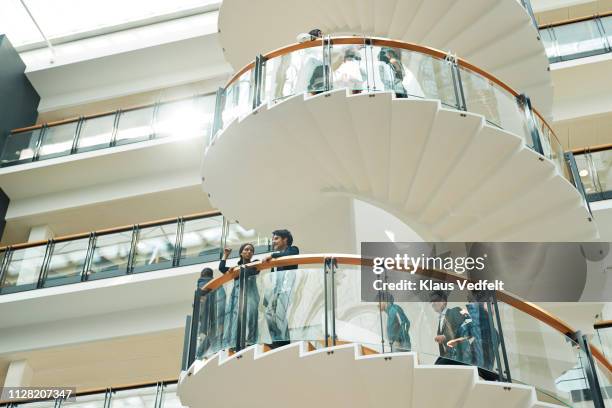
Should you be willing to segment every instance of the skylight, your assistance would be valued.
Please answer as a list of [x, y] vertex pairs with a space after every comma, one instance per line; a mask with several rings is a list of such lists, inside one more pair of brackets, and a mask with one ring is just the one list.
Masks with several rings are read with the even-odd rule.
[[[214, 6], [220, 2], [216, 0], [101, 0], [94, 1], [72, 0], [24, 0], [24, 1], [45, 35], [51, 40], [72, 35], [84, 35], [100, 30], [106, 30], [116, 27], [123, 27], [147, 19], [169, 17], [178, 13], [193, 11]], [[17, 47], [42, 42], [43, 38], [38, 31], [19, 0], [0, 0], [0, 34], [5, 33], [13, 45]]]

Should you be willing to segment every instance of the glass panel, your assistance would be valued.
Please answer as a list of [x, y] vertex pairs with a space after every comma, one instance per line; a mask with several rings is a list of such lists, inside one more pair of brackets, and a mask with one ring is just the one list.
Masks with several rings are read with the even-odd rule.
[[[196, 358], [206, 358], [226, 347], [225, 345], [232, 340], [224, 336], [230, 336], [230, 327], [233, 323], [228, 319], [234, 316], [231, 309], [231, 304], [232, 292], [234, 285], [234, 281], [232, 280], [203, 296], [200, 303], [200, 319], [198, 325], [198, 329], [196, 352]], [[235, 330], [235, 321], [233, 324]], [[236, 347], [235, 344], [230, 347]]]
[[251, 89], [253, 70], [248, 70], [243, 74], [225, 90], [223, 98], [222, 121], [222, 128], [228, 126], [231, 121], [244, 115], [252, 110], [252, 100]]
[[594, 359], [595, 364], [595, 368], [598, 378], [599, 386], [604, 402], [605, 407], [612, 408], [612, 373], [610, 373], [603, 364], [599, 362], [599, 360]]
[[116, 144], [122, 144], [145, 140], [149, 139], [153, 132], [152, 124], [153, 120], [154, 106], [123, 112], [120, 115], [116, 139]]
[[487, 121], [522, 138], [526, 145], [533, 148], [533, 144], [524, 113], [517, 101], [516, 97], [484, 77], [466, 69], [460, 68], [461, 76], [467, 111], [483, 115]]
[[156, 115], [154, 128], [156, 137], [170, 137], [178, 139], [185, 139], [197, 137], [202, 135], [204, 130], [204, 121], [206, 117], [203, 111], [198, 111], [199, 106], [193, 98], [160, 104]]
[[596, 177], [597, 185], [601, 192], [608, 192], [612, 191], [612, 150], [607, 150], [591, 153], [592, 160], [596, 171]]
[[583, 353], [579, 348], [577, 344], [554, 329], [529, 315], [518, 310], [506, 304], [500, 302], [499, 307], [509, 367], [513, 381], [536, 386], [540, 393], [554, 399], [573, 406], [593, 406], [588, 403], [583, 405], [575, 405], [573, 397], [575, 393], [579, 393], [587, 387], [584, 369], [586, 361]]
[[8, 293], [23, 290], [34, 289], [37, 285], [47, 246], [42, 245], [23, 249], [17, 249], [12, 251], [7, 269], [3, 280], [1, 289], [3, 293]]
[[229, 230], [226, 239], [225, 247], [232, 249], [231, 257], [239, 257], [239, 249], [242, 244], [249, 243], [254, 245], [256, 254], [264, 253], [270, 251], [267, 237], [261, 236], [253, 229], [249, 230], [244, 229], [240, 224], [233, 222], [229, 224]]
[[177, 394], [177, 384], [165, 384], [163, 393], [162, 402], [161, 408], [184, 408], [180, 401]]
[[262, 96], [262, 101], [269, 102], [275, 102], [294, 95], [301, 94], [309, 92], [313, 94], [324, 91], [325, 82], [323, 60], [323, 48], [320, 46], [303, 49], [268, 60], [265, 65], [264, 92]]
[[134, 272], [143, 272], [149, 270], [168, 268], [172, 267], [174, 255], [177, 231], [177, 222], [158, 226], [142, 228], [138, 231], [138, 240], [136, 246], [134, 257]]
[[381, 312], [378, 303], [368, 302], [361, 301], [361, 274], [360, 267], [340, 266], [336, 272], [335, 278], [336, 290], [336, 327], [337, 341], [344, 342], [359, 342], [378, 352], [383, 352], [382, 344], [383, 340], [381, 329], [383, 325]]
[[323, 267], [314, 265], [307, 268], [293, 269], [273, 272], [263, 271], [248, 278], [247, 297], [247, 324], [246, 337], [247, 343], [269, 344], [273, 347], [281, 346], [293, 341], [310, 341], [315, 348], [324, 343], [324, 290]]
[[132, 230], [113, 233], [96, 237], [96, 243], [90, 269], [87, 273], [90, 279], [96, 279], [122, 275], [127, 272], [127, 265], [132, 239]]
[[596, 54], [604, 52], [605, 48], [604, 41], [600, 33], [595, 20], [588, 20], [580, 22], [553, 27], [557, 41], [559, 53], [563, 60], [578, 58]]
[[601, 22], [603, 26], [605, 34], [607, 38], [608, 42], [609, 45], [612, 46], [612, 16], [609, 16], [601, 18]]
[[109, 147], [112, 137], [114, 123], [116, 115], [113, 114], [85, 120], [82, 124], [80, 132], [77, 150], [79, 152]]
[[215, 102], [216, 98], [214, 94], [212, 95], [203, 95], [199, 96], [194, 99], [196, 114], [199, 119], [198, 123], [199, 129], [198, 134], [203, 134], [207, 142], [211, 135], [212, 125], [214, 116]]
[[23, 408], [55, 408], [55, 400], [53, 399], [51, 400], [39, 401], [24, 403], [16, 403], [11, 407], [18, 408], [16, 407]]
[[552, 28], [545, 29], [539, 30], [541, 38], [545, 47], [545, 51], [549, 59], [556, 60], [559, 56], [557, 47]]
[[112, 408], [155, 408], [155, 405], [157, 386], [151, 386], [149, 387], [138, 388], [118, 391], [113, 391], [110, 406]]
[[600, 350], [608, 360], [612, 359], [612, 327], [596, 329], [592, 341], [593, 344], [600, 349]]
[[103, 393], [96, 394], [76, 396], [76, 401], [62, 401], [62, 406], [73, 408], [105, 408], [105, 394]]
[[367, 90], [368, 88], [368, 69], [366, 61], [366, 48], [362, 45], [340, 45], [332, 45], [331, 50], [331, 59], [332, 85], [333, 89], [348, 89], [356, 93]]
[[45, 287], [49, 286], [53, 286], [71, 283], [80, 282], [89, 244], [89, 237], [75, 240], [59, 242], [54, 243], [53, 250], [44, 284]]
[[180, 265], [187, 265], [191, 264], [211, 261], [220, 259], [221, 239], [223, 220], [222, 216], [216, 216], [185, 221], [180, 260]]
[[376, 90], [393, 91], [398, 98], [408, 96], [441, 100], [443, 104], [456, 107], [457, 103], [453, 84], [451, 67], [447, 62], [431, 56], [415, 52], [395, 48], [374, 46], [372, 50], [374, 58], [373, 69], [374, 85]]
[[19, 163], [25, 161], [30, 161], [33, 159], [37, 143], [41, 130], [36, 128], [35, 130], [12, 134], [8, 134], [2, 154], [1, 162], [2, 166]]
[[598, 189], [595, 184], [594, 176], [590, 168], [588, 159], [587, 154], [583, 154], [579, 155], [574, 155], [579, 175], [586, 193], [588, 195], [598, 193]]
[[56, 157], [70, 154], [78, 125], [78, 121], [55, 126], [47, 127], [44, 131], [39, 154], [40, 159]]

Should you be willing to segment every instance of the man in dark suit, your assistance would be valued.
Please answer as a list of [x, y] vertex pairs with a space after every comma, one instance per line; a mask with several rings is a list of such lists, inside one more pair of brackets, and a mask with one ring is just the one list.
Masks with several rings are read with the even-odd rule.
[[459, 307], [449, 308], [447, 306], [448, 295], [442, 291], [435, 291], [430, 294], [430, 301], [433, 308], [438, 314], [438, 324], [436, 334], [434, 341], [438, 343], [440, 356], [445, 357], [449, 356], [449, 351], [447, 345], [448, 342], [458, 337], [457, 333], [459, 328], [463, 322], [464, 318]]
[[[291, 295], [297, 274], [293, 270], [297, 269], [298, 265], [288, 265], [275, 268], [272, 274], [273, 284], [272, 293], [267, 293], [264, 298], [265, 315], [272, 341], [271, 347], [276, 348], [290, 343], [290, 339], [287, 315], [291, 299]], [[285, 229], [273, 231], [272, 241], [275, 252], [265, 258], [264, 262], [283, 257], [297, 255], [299, 254], [299, 249], [293, 245], [293, 238], [291, 232]]]

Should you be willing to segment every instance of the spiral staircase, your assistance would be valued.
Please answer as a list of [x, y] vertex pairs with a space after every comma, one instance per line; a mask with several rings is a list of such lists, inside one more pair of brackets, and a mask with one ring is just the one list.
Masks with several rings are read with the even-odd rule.
[[[202, 169], [203, 188], [225, 216], [262, 232], [285, 226], [292, 230], [304, 252], [356, 252], [351, 200], [364, 200], [390, 213], [428, 241], [590, 241], [599, 237], [582, 194], [567, 169], [562, 152], [550, 146], [554, 138], [544, 120], [550, 117], [552, 98], [551, 78], [543, 45], [526, 9], [517, 0], [315, 0], [310, 2], [265, 0], [224, 0], [219, 16], [220, 38], [227, 59], [238, 72], [218, 94], [214, 134], [207, 147]], [[381, 354], [357, 341], [349, 344], [322, 347], [311, 342], [298, 342], [272, 351], [259, 344], [234, 353], [223, 349], [209, 359], [196, 360], [179, 379], [179, 394], [183, 405], [193, 408], [208, 406], [255, 407], [336, 405], [362, 407], [398, 404], [403, 407], [491, 407], [555, 407], [555, 401], [540, 397], [532, 386], [483, 381], [474, 367], [432, 365], [436, 357], [426, 353]], [[404, 83], [409, 97], [379, 85], [376, 47], [397, 47], [414, 58], [433, 58], [440, 67], [450, 63], [456, 103], [448, 103], [445, 96], [429, 93], [415, 70], [416, 86]], [[343, 62], [329, 53], [336, 44], [359, 47], [368, 77], [366, 87], [337, 86], [332, 72]], [[303, 59], [320, 48], [327, 83], [323, 89], [294, 86], [304, 65], [291, 65], [295, 54]], [[317, 27], [330, 36], [308, 44], [292, 44], [297, 34]], [[491, 116], [482, 83], [493, 97], [499, 114]], [[479, 85], [462, 88], [460, 75], [478, 77]], [[535, 143], [534, 129], [540, 139], [548, 131], [548, 147]], [[529, 94], [536, 110], [532, 110], [520, 94]], [[451, 74], [434, 79], [438, 84]]]

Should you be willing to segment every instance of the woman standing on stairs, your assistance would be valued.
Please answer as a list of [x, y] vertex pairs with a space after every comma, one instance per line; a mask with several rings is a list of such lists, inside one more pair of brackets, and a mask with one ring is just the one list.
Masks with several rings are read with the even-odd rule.
[[[252, 277], [258, 273], [257, 269], [252, 267], [245, 267], [246, 279], [246, 300], [247, 315], [246, 330], [246, 345], [256, 344], [258, 332], [257, 330], [258, 309], [260, 297], [257, 288], [256, 280]], [[239, 277], [235, 277], [229, 301], [226, 308], [225, 315], [225, 324], [223, 336], [223, 348], [235, 348], [237, 339], [237, 327], [240, 286]], [[253, 244], [249, 243], [243, 243], [239, 249], [239, 254], [240, 258], [235, 268], [228, 268], [226, 264], [228, 258], [232, 251], [231, 248], [224, 248], [223, 257], [219, 264], [219, 271], [224, 274], [233, 269], [240, 266], [254, 261], [253, 256], [255, 249]]]

